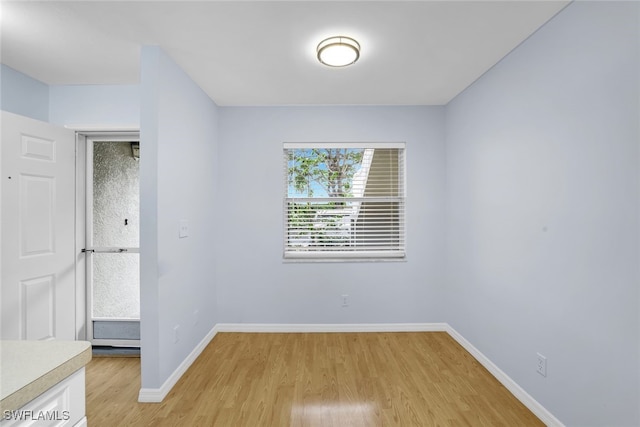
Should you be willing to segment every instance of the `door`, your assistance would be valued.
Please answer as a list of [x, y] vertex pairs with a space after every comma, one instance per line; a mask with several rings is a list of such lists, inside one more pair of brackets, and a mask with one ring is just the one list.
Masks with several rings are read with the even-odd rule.
[[73, 131], [21, 116], [2, 111], [1, 152], [2, 177], [1, 194], [1, 282], [0, 286], [1, 308], [1, 338], [5, 340], [23, 340], [76, 339], [75, 320], [76, 309], [75, 290], [75, 246], [74, 242], [75, 200], [75, 135]]
[[87, 137], [86, 151], [87, 155], [86, 172], [86, 235], [88, 315], [87, 324], [88, 338], [94, 345], [139, 347], [140, 329], [139, 229], [139, 135], [131, 134], [92, 136]]

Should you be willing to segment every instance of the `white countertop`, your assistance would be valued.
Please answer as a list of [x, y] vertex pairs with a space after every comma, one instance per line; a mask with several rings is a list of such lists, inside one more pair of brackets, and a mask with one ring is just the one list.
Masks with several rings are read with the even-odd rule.
[[91, 359], [91, 346], [89, 342], [83, 341], [64, 341], [52, 340], [50, 341], [0, 341], [0, 411], [18, 409], [70, 375], [86, 365]]

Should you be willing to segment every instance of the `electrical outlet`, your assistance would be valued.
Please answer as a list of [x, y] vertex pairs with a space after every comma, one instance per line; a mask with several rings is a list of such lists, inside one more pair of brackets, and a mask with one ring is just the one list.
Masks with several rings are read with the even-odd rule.
[[173, 329], [174, 335], [174, 343], [178, 343], [179, 341], [179, 330], [180, 326], [179, 325], [175, 325]]
[[345, 294], [341, 296], [342, 300], [342, 307], [348, 307], [349, 305], [349, 295]]
[[189, 222], [186, 220], [180, 220], [179, 223], [179, 238], [185, 238], [189, 236]]
[[537, 353], [537, 362], [536, 371], [545, 378], [547, 374], [547, 358], [539, 353]]
[[193, 326], [196, 326], [199, 322], [199, 310], [196, 309], [193, 314], [194, 315]]

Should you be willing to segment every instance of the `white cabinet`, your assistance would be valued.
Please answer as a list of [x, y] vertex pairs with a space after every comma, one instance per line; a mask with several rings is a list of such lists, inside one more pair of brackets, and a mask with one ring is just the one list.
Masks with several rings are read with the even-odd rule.
[[54, 427], [70, 426], [79, 427], [88, 425], [85, 414], [85, 368], [83, 367], [77, 371], [41, 394], [17, 410], [10, 411], [6, 410], [1, 414], [2, 418], [0, 422], [1, 427], [42, 427], [49, 426]]

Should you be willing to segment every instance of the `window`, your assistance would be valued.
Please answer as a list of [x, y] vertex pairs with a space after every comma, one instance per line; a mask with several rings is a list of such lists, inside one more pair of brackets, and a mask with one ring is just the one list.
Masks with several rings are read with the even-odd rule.
[[286, 179], [284, 206], [285, 233], [284, 240], [284, 258], [322, 258], [327, 259], [350, 258], [403, 258], [405, 254], [405, 178], [404, 143], [284, 143], [284, 168]]

